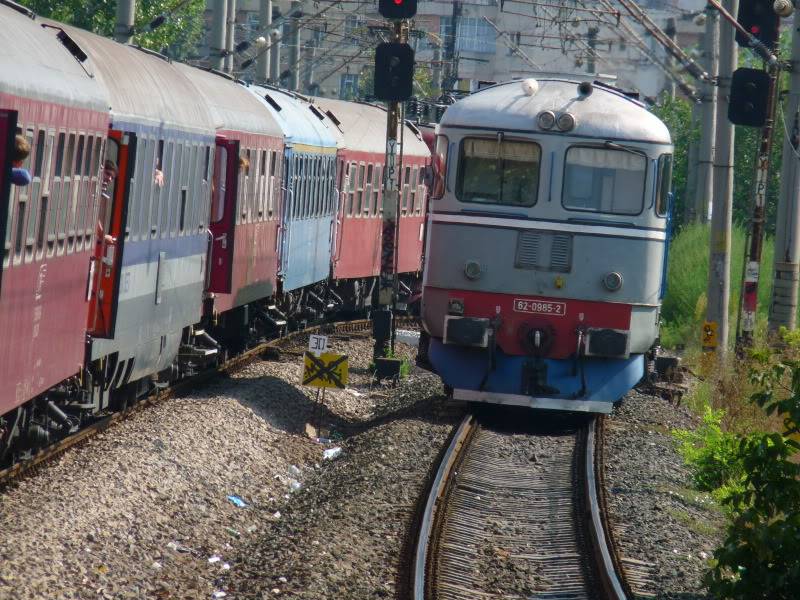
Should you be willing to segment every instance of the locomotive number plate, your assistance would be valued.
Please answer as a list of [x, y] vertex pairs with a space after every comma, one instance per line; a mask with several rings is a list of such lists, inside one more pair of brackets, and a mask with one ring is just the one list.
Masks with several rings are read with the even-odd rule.
[[534, 314], [542, 314], [556, 316], [564, 316], [566, 313], [566, 303], [561, 302], [541, 301], [536, 300], [514, 299], [513, 308], [515, 312]]

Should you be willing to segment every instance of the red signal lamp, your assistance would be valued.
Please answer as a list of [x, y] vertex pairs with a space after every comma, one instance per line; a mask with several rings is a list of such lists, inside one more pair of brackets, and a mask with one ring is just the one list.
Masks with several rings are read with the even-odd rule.
[[378, 8], [379, 12], [384, 18], [392, 20], [402, 20], [411, 18], [415, 16], [417, 11], [417, 0], [379, 0], [379, 4]]

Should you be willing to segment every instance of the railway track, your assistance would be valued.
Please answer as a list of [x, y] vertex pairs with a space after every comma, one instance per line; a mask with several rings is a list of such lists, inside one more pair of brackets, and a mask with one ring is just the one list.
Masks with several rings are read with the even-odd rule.
[[[127, 409], [106, 416], [45, 448], [30, 458], [16, 463], [0, 471], [0, 489], [25, 474], [53, 459], [68, 449], [86, 441], [94, 435], [109, 428], [118, 422], [147, 407], [185, 393], [217, 376], [234, 373], [260, 357], [289, 343], [298, 337], [315, 333], [338, 334], [370, 332], [373, 322], [368, 319], [355, 320], [321, 324], [291, 332], [281, 337], [262, 343], [227, 360], [222, 364], [213, 369], [209, 369], [175, 383], [168, 388], [156, 391]], [[418, 320], [414, 317], [402, 317], [395, 320], [398, 327], [418, 327]]]
[[631, 597], [617, 575], [620, 571], [605, 533], [608, 529], [598, 491], [595, 421], [535, 431], [510, 430], [468, 415], [458, 428], [434, 478], [421, 521], [413, 568], [413, 600], [469, 600], [512, 597], [557, 600], [623, 600]]

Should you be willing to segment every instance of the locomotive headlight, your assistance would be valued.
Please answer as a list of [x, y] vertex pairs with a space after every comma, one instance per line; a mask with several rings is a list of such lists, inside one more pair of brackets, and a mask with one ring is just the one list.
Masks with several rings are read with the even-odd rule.
[[539, 114], [537, 119], [539, 127], [544, 130], [549, 130], [553, 128], [556, 122], [556, 114], [552, 111], [544, 111]]
[[468, 280], [476, 280], [480, 278], [482, 274], [482, 269], [481, 265], [478, 261], [474, 260], [468, 260], [465, 264], [464, 269], [464, 273]]
[[619, 291], [623, 286], [623, 276], [618, 272], [609, 272], [604, 276], [603, 280], [603, 284], [606, 289], [613, 292]]
[[559, 130], [564, 132], [571, 131], [575, 127], [576, 123], [575, 119], [573, 115], [569, 113], [563, 113], [557, 117], [556, 124]]

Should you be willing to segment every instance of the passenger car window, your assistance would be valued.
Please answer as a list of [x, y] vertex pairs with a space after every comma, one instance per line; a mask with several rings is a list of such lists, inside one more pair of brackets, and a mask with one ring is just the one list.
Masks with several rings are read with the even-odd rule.
[[669, 209], [669, 194], [671, 190], [672, 168], [673, 157], [669, 154], [664, 154], [660, 156], [658, 163], [658, 183], [657, 194], [655, 204], [655, 211], [658, 216], [666, 216]]
[[456, 196], [462, 202], [531, 207], [537, 202], [541, 150], [539, 145], [531, 142], [509, 141], [500, 141], [491, 139], [465, 138], [461, 144]]
[[643, 207], [647, 160], [644, 154], [632, 151], [592, 147], [574, 146], [568, 149], [566, 156], [562, 203], [565, 208], [574, 210], [624, 215], [636, 215], [641, 213]]

